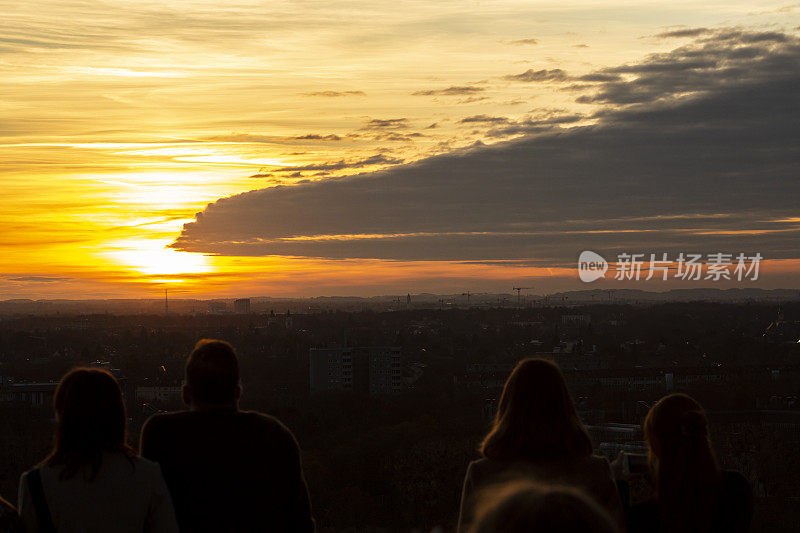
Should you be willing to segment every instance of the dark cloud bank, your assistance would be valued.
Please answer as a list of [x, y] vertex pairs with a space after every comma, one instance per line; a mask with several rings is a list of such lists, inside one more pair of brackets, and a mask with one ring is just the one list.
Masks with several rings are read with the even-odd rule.
[[[545, 264], [571, 264], [583, 248], [606, 252], [760, 252], [767, 258], [800, 257], [800, 214], [800, 39], [779, 32], [758, 33], [735, 30], [702, 30], [692, 43], [665, 54], [652, 55], [639, 63], [596, 71], [581, 78], [588, 84], [577, 101], [605, 104], [596, 125], [562, 130], [554, 122], [526, 124], [528, 135], [518, 140], [446, 154], [378, 172], [288, 187], [272, 187], [218, 200], [187, 224], [173, 246], [183, 250], [230, 255], [288, 255], [336, 258], [443, 259], [471, 261], [522, 260]], [[570, 83], [572, 76], [550, 71], [540, 77]], [[398, 120], [372, 124], [375, 128], [402, 128], [406, 122]], [[477, 116], [485, 122], [503, 126], [502, 118]]]

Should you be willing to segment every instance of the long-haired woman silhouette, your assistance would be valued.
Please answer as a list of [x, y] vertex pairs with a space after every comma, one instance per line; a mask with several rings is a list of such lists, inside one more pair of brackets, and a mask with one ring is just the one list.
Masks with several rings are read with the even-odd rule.
[[697, 532], [743, 532], [748, 530], [752, 512], [752, 494], [748, 483], [739, 473], [719, 470], [709, 437], [706, 417], [703, 409], [694, 399], [684, 394], [677, 393], [664, 397], [651, 408], [645, 420], [644, 431], [649, 450], [650, 469], [655, 483], [656, 500], [643, 503], [632, 508], [629, 514], [630, 531]]
[[20, 483], [19, 510], [27, 531], [92, 532], [110, 531], [139, 532], [145, 531], [172, 532], [177, 530], [172, 504], [158, 464], [138, 457], [126, 441], [126, 416], [121, 390], [115, 378], [104, 370], [93, 368], [79, 368], [66, 373], [55, 392], [54, 404], [57, 424], [52, 452], [35, 468], [22, 475]]
[[547, 483], [556, 483], [575, 486], [583, 490], [609, 512], [621, 527], [624, 523], [620, 499], [606, 459], [592, 455], [592, 443], [586, 430], [578, 415], [561, 372], [553, 362], [538, 358], [530, 358], [519, 362], [508, 378], [502, 393], [493, 425], [479, 448], [484, 458], [471, 462], [468, 468], [463, 487], [459, 520], [459, 531], [464, 531], [471, 521], [472, 507], [471, 497], [476, 490], [491, 484], [517, 478], [528, 478]]

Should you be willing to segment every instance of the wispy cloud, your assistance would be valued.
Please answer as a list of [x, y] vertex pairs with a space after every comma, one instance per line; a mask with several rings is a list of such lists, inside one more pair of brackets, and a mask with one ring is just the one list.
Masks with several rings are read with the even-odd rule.
[[513, 40], [508, 42], [508, 44], [515, 45], [536, 45], [538, 44], [538, 40], [534, 38], [524, 38], [526, 39]]
[[390, 165], [403, 163], [403, 159], [388, 156], [385, 154], [376, 154], [367, 158], [350, 160], [341, 160], [333, 162], [280, 167], [267, 169], [266, 168], [251, 177], [265, 177], [270, 176], [274, 172], [292, 172], [294, 173], [302, 171], [333, 171], [357, 168], [376, 165]]
[[529, 69], [526, 71], [519, 74], [504, 76], [504, 79], [509, 81], [528, 82], [528, 83], [535, 82], [563, 81], [568, 79], [569, 77], [566, 71], [558, 68], [554, 69], [543, 69], [539, 70]]
[[452, 86], [442, 89], [418, 91], [412, 93], [412, 95], [420, 95], [424, 96], [439, 95], [448, 96], [471, 95], [485, 91], [485, 87], [467, 85], [465, 86]]
[[327, 91], [321, 91], [302, 93], [304, 96], [321, 97], [327, 97], [332, 98], [348, 96], [366, 96], [366, 92], [358, 90], [340, 91], [325, 90]]
[[362, 129], [367, 130], [376, 130], [399, 129], [404, 129], [410, 127], [410, 121], [406, 118], [393, 118], [391, 119], [372, 119], [367, 122]]

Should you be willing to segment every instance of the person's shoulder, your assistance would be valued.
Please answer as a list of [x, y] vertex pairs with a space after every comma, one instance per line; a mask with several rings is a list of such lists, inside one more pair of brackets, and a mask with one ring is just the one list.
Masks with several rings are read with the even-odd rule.
[[191, 411], [176, 411], [172, 412], [158, 413], [151, 416], [145, 422], [144, 426], [152, 428], [158, 427], [167, 426], [187, 420], [191, 417]]
[[161, 468], [158, 462], [148, 459], [139, 455], [136, 455], [129, 458], [129, 459], [135, 466], [136, 470], [140, 470], [144, 473], [148, 475], [155, 475], [161, 472]]
[[468, 471], [478, 472], [482, 472], [494, 470], [502, 468], [506, 466], [506, 462], [495, 459], [484, 457], [471, 461], [468, 465]]
[[10, 514], [16, 514], [16, 510], [14, 506], [9, 502], [4, 499], [5, 498], [0, 497], [0, 517]]
[[246, 423], [249, 427], [258, 432], [268, 434], [274, 438], [288, 438], [295, 442], [295, 437], [288, 427], [275, 417], [267, 414], [254, 411], [238, 411], [237, 416]]
[[486, 470], [492, 467], [494, 461], [485, 457], [483, 457], [476, 460], [471, 461], [468, 465], [467, 470], [468, 473], [473, 472], [481, 472]]
[[154, 423], [158, 424], [175, 422], [190, 419], [192, 415], [192, 412], [187, 410], [182, 410], [180, 411], [158, 413], [151, 416], [146, 423]]
[[609, 462], [606, 457], [592, 454], [586, 456], [582, 459], [585, 463], [597, 468], [604, 469], [609, 468]]
[[510, 476], [525, 470], [527, 466], [526, 464], [513, 461], [509, 461], [493, 458], [482, 457], [469, 463], [467, 470], [467, 476], [477, 483], [482, 483], [483, 481]]
[[610, 463], [606, 457], [591, 454], [574, 459], [570, 461], [578, 470], [591, 472], [597, 475], [605, 476], [609, 476], [611, 471], [610, 468]]
[[0, 532], [8, 532], [10, 533], [22, 531], [20, 520], [15, 507], [1, 497], [0, 498]]

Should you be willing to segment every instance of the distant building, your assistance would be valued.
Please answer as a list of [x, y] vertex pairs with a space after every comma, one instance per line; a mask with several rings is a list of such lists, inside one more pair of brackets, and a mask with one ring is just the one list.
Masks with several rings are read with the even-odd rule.
[[223, 301], [210, 301], [208, 304], [208, 312], [214, 314], [223, 313], [227, 312], [227, 304]]
[[367, 348], [369, 355], [369, 391], [370, 395], [375, 395], [392, 394], [400, 392], [402, 385], [401, 348], [381, 347]]
[[561, 318], [562, 325], [567, 326], [587, 326], [591, 324], [591, 316], [584, 314], [573, 314], [571, 315], [562, 315]]
[[154, 402], [164, 405], [169, 405], [180, 404], [182, 400], [182, 386], [140, 386], [135, 388], [136, 405]]
[[8, 382], [0, 387], [0, 399], [4, 402], [13, 402], [26, 403], [36, 406], [52, 406], [54, 396], [58, 383], [53, 382], [16, 383]]
[[242, 314], [246, 314], [250, 313], [251, 306], [250, 305], [250, 298], [242, 298], [234, 300], [234, 312]]
[[[15, 382], [12, 378], [0, 377], [0, 402], [13, 402], [26, 403], [36, 406], [52, 406], [55, 392], [60, 382]], [[124, 397], [127, 397], [128, 381], [118, 368], [114, 368], [110, 362], [98, 360], [88, 364], [89, 367], [98, 368], [108, 371], [118, 382]]]
[[349, 347], [347, 348], [312, 348], [309, 353], [309, 365], [310, 389], [312, 393], [328, 391], [349, 391], [361, 394], [377, 395], [396, 394], [402, 390], [402, 370], [401, 349], [397, 347]]

